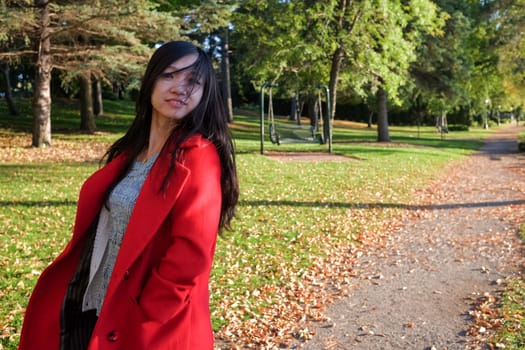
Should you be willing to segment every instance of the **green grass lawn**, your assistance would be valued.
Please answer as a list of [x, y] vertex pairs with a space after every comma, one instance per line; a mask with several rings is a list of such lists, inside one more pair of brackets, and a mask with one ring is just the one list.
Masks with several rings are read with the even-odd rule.
[[[461, 159], [479, 147], [487, 131], [482, 129], [440, 135], [431, 127], [390, 127], [392, 143], [381, 144], [375, 143], [376, 131], [361, 124], [338, 122], [334, 127], [333, 153], [351, 159], [344, 162], [282, 162], [260, 154], [259, 117], [248, 111], [237, 111], [232, 128], [238, 153], [238, 169], [240, 178], [241, 196], [233, 232], [226, 232], [218, 243], [211, 284], [211, 296], [213, 325], [217, 331], [229, 333], [240, 339], [244, 329], [267, 319], [270, 311], [281, 305], [284, 313], [298, 301], [296, 296], [286, 291], [307, 289], [311, 268], [341, 248], [363, 244], [360, 237], [383, 229], [388, 221], [399, 217], [402, 210], [409, 208], [416, 192], [438, 177], [445, 164]], [[70, 162], [18, 163], [14, 160], [0, 164], [0, 349], [16, 349], [24, 308], [38, 275], [59, 253], [69, 239], [75, 212], [77, 195], [82, 183], [99, 165], [95, 162]], [[83, 135], [73, 132], [79, 126], [77, 104], [63, 101], [53, 106], [53, 138], [82, 142], [102, 143], [115, 140], [132, 121], [133, 104], [129, 102], [107, 102], [105, 106], [107, 116], [97, 120], [98, 129], [104, 132], [96, 135]], [[26, 105], [20, 108], [22, 114], [18, 117], [7, 117], [3, 104], [0, 108], [0, 134], [25, 133], [31, 128], [30, 112]], [[273, 145], [267, 141], [264, 148], [269, 151], [319, 152], [328, 150], [326, 145], [307, 144]], [[329, 272], [325, 273], [326, 278], [336, 278]], [[293, 310], [302, 310], [300, 304]]]
[[491, 337], [490, 342], [497, 347], [502, 348], [503, 344], [505, 349], [518, 350], [525, 348], [525, 282], [522, 280], [513, 280], [510, 281], [504, 294], [501, 306], [501, 326], [495, 335]]

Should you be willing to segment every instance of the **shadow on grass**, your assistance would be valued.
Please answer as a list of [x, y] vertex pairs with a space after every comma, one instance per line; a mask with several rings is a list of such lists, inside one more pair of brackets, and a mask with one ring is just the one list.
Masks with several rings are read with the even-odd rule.
[[66, 206], [77, 206], [77, 200], [57, 200], [35, 201], [26, 200], [20, 201], [8, 201], [2, 200], [0, 203], [0, 207], [43, 207]]
[[[494, 201], [484, 202], [473, 202], [446, 204], [430, 205], [415, 205], [399, 203], [376, 203], [372, 202], [368, 203], [322, 202], [316, 201], [312, 202], [298, 201], [289, 201], [283, 200], [279, 201], [263, 200], [241, 200], [239, 203], [240, 206], [280, 206], [316, 208], [337, 208], [360, 209], [389, 208], [416, 210], [443, 210], [461, 208], [498, 207], [502, 207], [512, 205], [520, 205], [525, 204], [525, 200]], [[26, 200], [20, 201], [12, 200], [0, 201], [0, 207], [9, 207], [13, 206], [32, 207], [55, 206], [74, 206], [78, 203], [74, 200], [55, 200], [37, 201]]]
[[446, 148], [473, 150], [479, 149], [484, 143], [484, 142], [475, 138], [469, 139], [457, 139], [441, 140], [433, 138], [425, 138], [423, 137], [419, 138], [396, 136], [391, 136], [391, 142], [382, 143], [377, 141], [374, 139], [367, 139], [363, 138], [359, 135], [355, 135], [357, 136], [334, 139], [333, 143], [334, 145], [341, 144], [354, 144], [358, 145], [361, 143], [367, 143], [368, 146], [381, 148], [382, 147], [398, 147], [396, 148], [405, 147], [415, 147]]
[[316, 201], [312, 202], [292, 201], [250, 200], [241, 200], [239, 203], [240, 206], [281, 206], [319, 208], [337, 208], [360, 209], [387, 208], [391, 208], [413, 210], [443, 210], [461, 208], [497, 207], [502, 207], [512, 205], [520, 205], [525, 204], [525, 200], [492, 201], [484, 202], [473, 202], [431, 205], [415, 205], [399, 203], [362, 203], [328, 202], [322, 202]]
[[[525, 200], [492, 201], [484, 202], [472, 202], [445, 204], [429, 205], [415, 205], [399, 203], [355, 203], [333, 202], [319, 202], [289, 201], [283, 200], [279, 201], [263, 200], [241, 200], [238, 205], [243, 206], [281, 206], [317, 208], [347, 208], [352, 209], [385, 208], [392, 208], [414, 210], [443, 210], [461, 208], [499, 207], [514, 205], [521, 205], [525, 204]], [[31, 201], [30, 200], [18, 201], [14, 200], [10, 201], [0, 201], [0, 207], [19, 206], [27, 207], [50, 206], [73, 206], [78, 203], [74, 200], [61, 200]]]

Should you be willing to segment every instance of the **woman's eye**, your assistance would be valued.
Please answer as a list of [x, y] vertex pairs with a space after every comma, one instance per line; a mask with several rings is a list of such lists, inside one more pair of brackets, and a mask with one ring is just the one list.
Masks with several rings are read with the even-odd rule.
[[188, 84], [195, 85], [199, 85], [201, 84], [200, 81], [196, 80], [198, 79], [193, 78], [189, 78], [188, 80]]
[[175, 76], [175, 72], [166, 72], [161, 74], [161, 77], [165, 79], [173, 79]]

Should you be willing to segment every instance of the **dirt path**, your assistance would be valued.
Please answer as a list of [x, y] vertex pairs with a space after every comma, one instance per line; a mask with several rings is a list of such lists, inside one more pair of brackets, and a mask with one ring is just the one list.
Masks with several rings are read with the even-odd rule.
[[327, 311], [328, 321], [316, 326], [316, 334], [303, 348], [309, 350], [332, 349], [380, 349], [427, 350], [484, 349], [476, 339], [466, 335], [470, 325], [468, 312], [474, 301], [485, 293], [496, 293], [505, 277], [524, 269], [522, 245], [516, 235], [519, 224], [525, 220], [525, 154], [517, 153], [516, 133], [525, 129], [508, 125], [492, 135], [480, 151], [466, 160], [449, 166], [441, 180], [435, 184], [439, 189], [431, 188], [421, 193], [419, 204], [410, 209], [418, 216], [412, 215], [388, 241], [385, 247], [376, 249], [359, 259], [356, 274], [359, 278], [348, 296], [331, 305]]

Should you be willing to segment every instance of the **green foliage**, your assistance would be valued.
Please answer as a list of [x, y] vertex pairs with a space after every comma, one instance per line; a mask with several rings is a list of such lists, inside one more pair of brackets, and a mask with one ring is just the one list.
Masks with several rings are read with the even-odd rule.
[[438, 1], [446, 17], [446, 23], [443, 29], [443, 35], [437, 39], [427, 35], [423, 36], [418, 49], [418, 60], [412, 64], [411, 73], [414, 80], [409, 88], [411, 97], [406, 103], [410, 103], [415, 108], [433, 115], [439, 115], [444, 112], [451, 112], [464, 105], [469, 105], [475, 94], [479, 93], [486, 95], [479, 87], [486, 86], [486, 82], [477, 81], [473, 83], [472, 80], [475, 73], [479, 55], [487, 55], [486, 51], [481, 49], [482, 38], [475, 35], [479, 30], [481, 18], [473, 16], [472, 9], [479, 5], [472, 2], [460, 2]]
[[197, 5], [202, 1], [198, 0], [156, 0], [152, 2], [159, 4], [159, 10], [162, 11], [168, 12], [173, 11], [183, 6], [195, 6]]
[[319, 74], [319, 69], [323, 69], [326, 77], [326, 57], [317, 43], [309, 40], [315, 31], [308, 26], [315, 26], [315, 22], [307, 22], [304, 2], [267, 1], [262, 3], [255, 0], [243, 1], [233, 16], [232, 22], [236, 30], [232, 32], [231, 40], [236, 47], [236, 56], [241, 55], [244, 59], [238, 62], [240, 73], [250, 76], [254, 87], [258, 90], [263, 83], [267, 81], [275, 82], [279, 80], [280, 89], [290, 96], [296, 90], [312, 84], [318, 84], [323, 74]]
[[499, 29], [498, 36], [495, 41], [499, 58], [498, 63], [498, 70], [503, 76], [503, 84], [506, 97], [499, 102], [507, 109], [517, 106], [524, 106], [523, 96], [525, 92], [525, 72], [524, 68], [525, 62], [525, 41], [522, 34], [525, 27], [525, 1], [521, 0], [503, 0], [496, 2], [496, 10], [499, 16], [494, 16], [492, 20]]
[[434, 3], [426, 0], [414, 0], [405, 6], [399, 1], [383, 1], [380, 6], [372, 6], [368, 15], [362, 19], [361, 26], [365, 38], [364, 42], [371, 44], [372, 49], [363, 50], [362, 58], [360, 63], [367, 67], [363, 73], [373, 75], [367, 79], [376, 87], [381, 86], [387, 91], [391, 100], [399, 104], [398, 94], [399, 88], [407, 83], [410, 64], [417, 60], [416, 49], [423, 35], [431, 37], [440, 34], [445, 18]]

